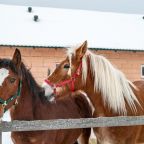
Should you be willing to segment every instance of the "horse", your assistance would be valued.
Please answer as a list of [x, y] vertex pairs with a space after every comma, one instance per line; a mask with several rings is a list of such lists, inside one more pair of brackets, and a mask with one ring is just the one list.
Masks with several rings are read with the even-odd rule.
[[[92, 117], [92, 110], [89, 102], [86, 96], [83, 92], [79, 91], [74, 92], [69, 95], [64, 96], [54, 102], [49, 102], [44, 95], [45, 93], [43, 88], [39, 86], [33, 77], [31, 73], [24, 64], [21, 59], [21, 55], [20, 51], [16, 48], [12, 59], [0, 59], [0, 116], [1, 118], [6, 110], [10, 110], [10, 115], [12, 120], [24, 120], [28, 121], [35, 120], [45, 120], [74, 118], [88, 118]], [[85, 129], [79, 129], [57, 130], [38, 131], [16, 132], [12, 132], [11, 137], [14, 144], [72, 144], [76, 142], [79, 136], [83, 139], [82, 144], [88, 144], [91, 129], [87, 128]]]
[[[105, 116], [109, 117], [127, 115], [127, 116], [144, 115], [144, 81], [137, 81], [133, 83], [129, 81], [123, 73], [110, 63], [104, 56], [98, 55], [87, 49], [87, 41], [86, 41], [79, 46], [73, 48], [69, 48], [66, 57], [52, 73], [48, 77], [44, 82], [43, 86], [45, 89], [45, 95], [50, 98], [56, 99], [64, 94], [67, 94], [74, 91], [81, 89], [87, 94], [91, 101], [95, 110], [94, 109], [93, 117], [100, 117]], [[98, 144], [134, 144], [140, 142], [144, 142], [144, 126], [139, 126], [123, 127], [108, 127], [94, 128], [94, 132], [97, 138]], [[53, 97], [49, 97], [50, 95]]]

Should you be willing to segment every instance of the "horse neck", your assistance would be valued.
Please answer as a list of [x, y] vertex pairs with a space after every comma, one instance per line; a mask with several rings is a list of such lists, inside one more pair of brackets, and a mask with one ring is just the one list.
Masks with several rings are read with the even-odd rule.
[[32, 98], [32, 95], [28, 86], [24, 80], [22, 83], [22, 85], [21, 94], [19, 98], [18, 99], [18, 103], [15, 107], [11, 109], [11, 116], [12, 120], [33, 120], [33, 104], [34, 102]]
[[95, 115], [98, 116], [112, 116], [114, 115], [112, 111], [110, 111], [112, 110], [108, 111], [108, 107], [105, 105], [104, 104], [101, 93], [94, 90], [94, 80], [92, 76], [91, 75], [90, 69], [88, 67], [88, 73], [87, 78], [85, 84], [82, 80], [82, 76], [77, 79], [75, 83], [76, 83], [76, 90], [77, 90], [81, 89], [82, 90], [87, 94], [90, 99], [92, 103], [94, 108], [95, 108]]

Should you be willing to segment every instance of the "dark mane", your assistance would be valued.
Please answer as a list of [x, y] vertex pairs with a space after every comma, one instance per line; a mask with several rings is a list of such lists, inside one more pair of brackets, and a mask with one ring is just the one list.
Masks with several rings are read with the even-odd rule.
[[25, 81], [27, 86], [30, 88], [30, 91], [33, 96], [33, 97], [35, 101], [38, 100], [42, 100], [40, 101], [45, 102], [47, 101], [45, 96], [44, 95], [44, 89], [41, 87], [39, 85], [35, 80], [30, 71], [30, 70], [27, 69], [23, 62], [22, 61], [21, 66], [19, 70], [17, 70], [17, 69], [13, 63], [10, 59], [0, 59], [0, 67], [4, 67], [9, 69], [10, 68], [15, 74], [19, 75], [22, 79], [22, 81]]
[[24, 64], [23, 62], [21, 65], [21, 71], [22, 79], [26, 79], [25, 80], [28, 86], [29, 87], [34, 99], [36, 100], [40, 99], [42, 102], [46, 102], [47, 101], [45, 96], [44, 95], [44, 90], [36, 81], [32, 75], [30, 71], [31, 70], [28, 70]]
[[0, 59], [0, 67], [8, 68], [9, 70], [9, 68], [16, 74], [18, 74], [18, 72], [15, 66], [11, 60], [9, 59]]

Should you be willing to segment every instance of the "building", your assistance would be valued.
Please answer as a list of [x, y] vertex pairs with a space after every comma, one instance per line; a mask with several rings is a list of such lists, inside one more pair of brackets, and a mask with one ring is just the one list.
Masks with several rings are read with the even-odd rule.
[[81, 43], [86, 40], [88, 40], [88, 45], [95, 53], [103, 55], [107, 58], [122, 71], [125, 73], [128, 78], [133, 81], [136, 80], [143, 79], [144, 75], [144, 44], [143, 40], [144, 36], [144, 22], [143, 15], [129, 14], [124, 14], [92, 11], [74, 10], [63, 9], [49, 8], [33, 7], [29, 8], [25, 6], [18, 6], [0, 5], [0, 20], [1, 18], [0, 27], [0, 57], [9, 57], [11, 58], [15, 48], [19, 48], [22, 54], [23, 61], [28, 67], [31, 71], [38, 82], [41, 84], [43, 80], [47, 77], [49, 67], [52, 71], [59, 62], [65, 58], [66, 48]]
[[[41, 84], [43, 80], [47, 77], [48, 68], [54, 69], [61, 60], [65, 58], [66, 47], [72, 46], [82, 42], [88, 39], [88, 45], [95, 53], [104, 55], [107, 58], [122, 71], [125, 73], [128, 78], [133, 81], [136, 80], [143, 79], [144, 75], [144, 44], [143, 40], [144, 36], [144, 24], [143, 15], [125, 14], [110, 13], [78, 10], [58, 9], [52, 8], [48, 8], [32, 7], [32, 12], [29, 7], [23, 6], [16, 6], [0, 5], [0, 58], [6, 57], [11, 58], [14, 52], [15, 48], [19, 48], [22, 54], [23, 61], [28, 67], [31, 71], [38, 82]], [[3, 133], [3, 137], [5, 137], [3, 143], [11, 143], [11, 139], [7, 136], [11, 133]], [[7, 116], [4, 120], [8, 120]]]

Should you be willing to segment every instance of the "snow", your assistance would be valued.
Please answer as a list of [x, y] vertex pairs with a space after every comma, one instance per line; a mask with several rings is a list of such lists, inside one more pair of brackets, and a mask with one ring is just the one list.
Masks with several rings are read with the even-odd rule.
[[[20, 6], [0, 5], [0, 45], [10, 45], [33, 46], [65, 46], [63, 47], [74, 45], [82, 42], [88, 40], [89, 47], [94, 48], [123, 49], [140, 50], [144, 50], [144, 22], [143, 15], [132, 14], [128, 14], [105, 12], [91, 11], [77, 10], [63, 9], [53, 8], [33, 7], [33, 12], [28, 14], [27, 9], [28, 7], [24, 6]], [[39, 21], [37, 22], [33, 21], [33, 15], [39, 15]]]
[[[11, 138], [11, 133], [9, 132], [3, 132], [2, 135], [2, 144], [13, 144]], [[11, 119], [10, 118], [9, 111], [7, 111], [4, 115], [3, 119], [1, 120], [6, 121], [10, 121]]]

